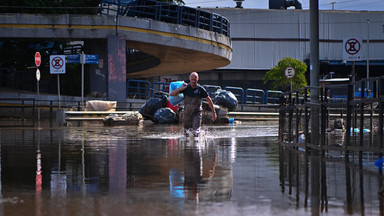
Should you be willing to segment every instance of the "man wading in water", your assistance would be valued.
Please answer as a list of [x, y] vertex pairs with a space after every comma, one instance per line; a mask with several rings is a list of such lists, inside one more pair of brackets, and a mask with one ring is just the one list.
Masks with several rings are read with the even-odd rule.
[[190, 82], [189, 84], [185, 83], [179, 88], [173, 90], [170, 94], [170, 96], [176, 96], [183, 92], [184, 96], [184, 114], [183, 118], [185, 133], [186, 136], [189, 136], [190, 129], [193, 129], [193, 134], [196, 138], [199, 135], [202, 118], [202, 98], [205, 98], [209, 105], [212, 111], [212, 121], [215, 121], [217, 117], [215, 109], [212, 101], [204, 87], [198, 84], [199, 77], [197, 72], [192, 72], [189, 77]]

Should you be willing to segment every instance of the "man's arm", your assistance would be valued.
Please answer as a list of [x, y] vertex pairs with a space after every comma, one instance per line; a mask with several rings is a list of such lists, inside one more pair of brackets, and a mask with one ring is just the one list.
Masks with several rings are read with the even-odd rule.
[[215, 121], [217, 118], [216, 109], [215, 111], [214, 105], [210, 97], [208, 96], [205, 98], [209, 105], [212, 111], [212, 121]]
[[184, 84], [180, 87], [171, 91], [172, 92], [168, 95], [172, 96], [176, 96], [180, 94], [180, 92], [187, 88], [188, 83], [187, 85], [187, 83], [182, 83]]

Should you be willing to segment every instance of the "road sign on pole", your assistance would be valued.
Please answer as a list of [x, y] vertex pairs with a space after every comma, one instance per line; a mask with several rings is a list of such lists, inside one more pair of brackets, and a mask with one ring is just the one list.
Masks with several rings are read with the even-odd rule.
[[65, 60], [65, 55], [51, 55], [50, 58], [50, 74], [65, 74], [66, 63]]
[[295, 75], [296, 72], [294, 67], [289, 66], [287, 67], [286, 68], [284, 72], [287, 79], [290, 79], [290, 88], [292, 92], [292, 80]]
[[67, 62], [68, 64], [72, 63], [85, 64], [99, 64], [99, 57], [98, 55], [80, 54], [78, 55], [67, 55]]
[[348, 61], [360, 61], [361, 59], [361, 53], [362, 41], [360, 38], [356, 37], [349, 37], [343, 39], [343, 60]]
[[35, 55], [35, 64], [38, 68], [40, 66], [41, 62], [41, 56], [39, 52], [36, 52]]
[[38, 68], [36, 71], [36, 77], [37, 81], [40, 81], [41, 76], [40, 71]]
[[83, 54], [75, 55], [67, 55], [67, 62], [68, 64], [72, 63], [76, 63], [81, 64], [81, 106], [83, 110], [84, 108], [84, 64], [99, 64], [99, 57], [98, 55], [94, 55], [84, 54], [84, 52], [81, 53]]
[[286, 66], [285, 72], [284, 70], [286, 78], [288, 79], [292, 79], [295, 75], [295, 68], [290, 66], [288, 66], [287, 68]]

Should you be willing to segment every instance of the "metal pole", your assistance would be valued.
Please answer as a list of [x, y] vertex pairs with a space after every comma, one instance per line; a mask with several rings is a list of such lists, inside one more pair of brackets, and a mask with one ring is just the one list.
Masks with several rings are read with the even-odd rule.
[[[356, 82], [356, 76], [355, 65], [355, 61], [352, 61], [352, 74], [353, 90], [353, 97], [355, 96]], [[363, 89], [363, 86], [362, 87]]]
[[81, 55], [81, 83], [82, 81], [81, 86], [81, 109], [84, 110], [84, 65], [85, 61], [84, 50]]
[[[310, 59], [310, 85], [315, 88], [311, 88], [311, 103], [319, 103], [319, 88], [318, 90], [319, 82], [319, 25], [318, 4], [318, 0], [310, 0]], [[311, 132], [312, 130], [311, 136], [312, 144], [317, 144], [314, 142], [319, 142], [319, 108], [312, 106], [311, 109]]]
[[39, 81], [37, 81], [37, 102], [38, 112], [38, 116], [39, 128], [40, 126], [40, 103], [39, 88]]
[[61, 75], [57, 74], [57, 78], [58, 92], [58, 104], [59, 108], [61, 108], [60, 97], [60, 80], [59, 76]]
[[[318, 0], [310, 0], [310, 52], [311, 50], [310, 57], [310, 85], [316, 87], [320, 86], [319, 85], [319, 32], [319, 28], [318, 7]], [[315, 88], [316, 89], [311, 89], [311, 98], [312, 102], [317, 102], [318, 100], [319, 94], [319, 90]]]
[[[367, 21], [367, 73], [366, 71], [367, 75], [367, 80], [369, 77], [369, 24], [370, 20], [368, 18]], [[367, 94], [369, 95], [369, 81], [367, 81], [367, 92], [368, 90]]]

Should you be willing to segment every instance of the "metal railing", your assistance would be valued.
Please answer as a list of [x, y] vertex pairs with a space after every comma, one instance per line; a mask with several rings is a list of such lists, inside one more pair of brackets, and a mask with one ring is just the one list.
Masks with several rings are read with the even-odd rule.
[[[344, 158], [349, 161], [349, 154], [358, 156], [361, 162], [363, 152], [378, 154], [380, 158], [384, 152], [384, 76], [374, 78], [362, 79], [359, 81], [340, 84], [327, 84], [321, 87], [307, 87], [303, 90], [298, 90], [295, 92], [286, 92], [281, 96], [279, 132], [280, 143], [302, 148], [308, 152], [317, 151], [322, 155], [328, 154], [331, 155], [331, 151], [344, 151]], [[319, 94], [317, 99], [312, 102], [305, 93], [303, 102], [298, 98], [302, 97], [303, 92], [308, 92], [309, 89], [313, 90], [317, 90]], [[354, 89], [360, 86], [362, 91], [358, 98], [354, 94]], [[372, 94], [365, 94], [366, 89], [372, 89]], [[332, 90], [338, 90], [334, 92], [337, 97], [332, 96]], [[341, 96], [346, 97], [341, 101]], [[300, 139], [301, 134], [305, 139]], [[340, 93], [343, 88], [344, 94]]]
[[259, 104], [263, 104], [265, 99], [265, 92], [262, 90], [258, 89], [254, 89], [248, 88], [245, 92], [245, 103]]
[[168, 94], [170, 85], [170, 83], [166, 82], [153, 82], [152, 85], [151, 93], [152, 97], [159, 97], [161, 98], [163, 94]]
[[147, 99], [150, 94], [150, 89], [151, 85], [149, 81], [129, 79], [127, 82], [126, 87], [127, 97], [131, 97], [137, 99], [137, 98], [142, 99]]
[[[9, 127], [14, 126], [28, 126], [33, 128], [35, 121], [36, 100], [32, 98], [0, 98], [0, 110], [1, 116], [0, 114], [1, 121], [0, 126], [5, 126]], [[12, 120], [8, 124], [8, 119]], [[15, 119], [18, 120], [19, 121], [15, 121]]]
[[220, 89], [221, 91], [221, 87], [220, 86], [212, 85], [203, 85], [203, 87], [207, 90], [208, 94], [211, 98], [214, 98], [215, 96], [215, 92]]
[[101, 0], [99, 12], [102, 15], [114, 15], [144, 18], [148, 18], [159, 21], [170, 23], [185, 25], [191, 26], [219, 33], [229, 37], [230, 35], [230, 24], [228, 19], [220, 15], [215, 13], [179, 5], [151, 0], [138, 0], [134, 1], [112, 0]]
[[223, 89], [231, 92], [236, 96], [237, 99], [239, 104], [243, 104], [244, 102], [244, 90], [240, 87], [235, 87], [227, 86]]
[[[235, 95], [238, 100], [238, 104], [279, 104], [282, 93], [281, 91], [276, 91], [270, 90], [266, 91], [259, 89], [247, 88], [245, 91], [243, 88], [239, 87], [225, 86], [227, 87], [222, 88], [231, 92]], [[137, 80], [131, 79], [127, 81], [127, 98], [144, 99], [148, 99], [148, 97], [160, 97], [164, 94], [168, 94], [169, 90], [170, 82], [153, 82], [152, 85], [149, 81], [141, 80]], [[207, 91], [209, 96], [213, 99], [217, 90], [222, 89], [221, 86], [215, 85], [202, 85]]]
[[265, 99], [264, 103], [266, 104], [273, 103], [271, 104], [276, 104], [280, 103], [280, 98], [283, 93], [281, 91], [267, 90], [265, 95]]

